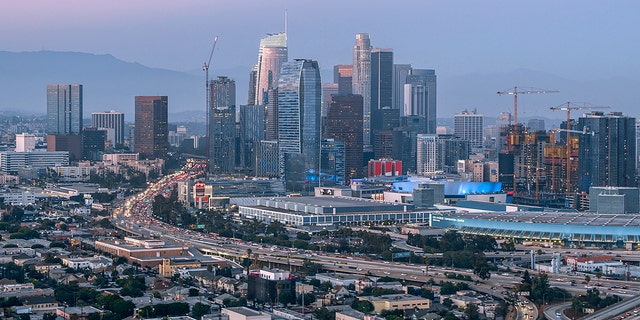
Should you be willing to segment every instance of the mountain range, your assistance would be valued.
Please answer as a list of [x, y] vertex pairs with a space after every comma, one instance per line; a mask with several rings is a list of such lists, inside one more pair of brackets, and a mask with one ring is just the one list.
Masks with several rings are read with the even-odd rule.
[[[205, 100], [204, 75], [202, 71], [177, 71], [148, 67], [139, 63], [122, 61], [111, 55], [74, 52], [39, 51], [33, 52], [14, 52], [0, 51], [0, 87], [3, 93], [0, 97], [0, 111], [18, 111], [26, 113], [46, 113], [46, 85], [52, 83], [83, 83], [85, 117], [94, 111], [116, 110], [124, 112], [128, 121], [133, 121], [134, 95], [169, 95], [170, 113], [189, 118], [190, 111], [204, 111]], [[636, 106], [635, 88], [640, 87], [640, 77], [632, 76], [604, 79], [596, 75], [588, 79], [574, 79], [536, 70], [520, 69], [507, 72], [485, 73], [471, 73], [463, 75], [449, 75], [440, 70], [436, 70], [438, 75], [438, 117], [447, 117], [464, 110], [476, 109], [487, 116], [493, 117], [504, 111], [513, 111], [513, 96], [500, 96], [495, 92], [508, 90], [514, 86], [533, 87], [559, 90], [559, 93], [528, 95], [519, 95], [519, 117], [526, 118], [538, 117], [561, 119], [565, 117], [565, 112], [551, 112], [549, 108], [569, 101], [581, 103], [585, 101], [598, 106], [611, 106], [608, 111], [620, 111], [631, 116], [639, 116]], [[245, 104], [250, 66], [236, 66], [225, 69], [212, 65], [210, 80], [219, 75], [225, 75], [236, 80], [238, 104]], [[333, 81], [331, 68], [322, 69], [323, 82]], [[193, 112], [191, 118], [197, 121], [205, 112]]]

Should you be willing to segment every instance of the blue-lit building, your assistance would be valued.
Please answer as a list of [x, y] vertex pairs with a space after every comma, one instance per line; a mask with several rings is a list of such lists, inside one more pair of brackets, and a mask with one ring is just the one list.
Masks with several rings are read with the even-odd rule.
[[320, 134], [322, 90], [319, 67], [317, 61], [302, 59], [296, 59], [295, 61], [284, 63], [281, 70], [278, 85], [278, 137], [280, 154], [279, 165], [281, 174], [285, 181], [287, 190], [292, 191], [302, 191], [306, 186], [306, 173], [311, 172], [319, 172]]
[[534, 211], [502, 212], [468, 212], [462, 212], [432, 213], [430, 223], [432, 227], [449, 229], [453, 229], [466, 234], [487, 235], [495, 237], [527, 241], [554, 242], [562, 244], [572, 243], [582, 245], [611, 245], [616, 243], [635, 244], [640, 242], [640, 220], [637, 215], [624, 214], [616, 215], [606, 214]]

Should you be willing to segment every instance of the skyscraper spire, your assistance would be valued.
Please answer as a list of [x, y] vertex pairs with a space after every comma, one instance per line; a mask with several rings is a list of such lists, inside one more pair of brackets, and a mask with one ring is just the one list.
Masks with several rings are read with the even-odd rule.
[[289, 10], [285, 9], [284, 16], [284, 26], [285, 40], [287, 39], [288, 29], [288, 11]]

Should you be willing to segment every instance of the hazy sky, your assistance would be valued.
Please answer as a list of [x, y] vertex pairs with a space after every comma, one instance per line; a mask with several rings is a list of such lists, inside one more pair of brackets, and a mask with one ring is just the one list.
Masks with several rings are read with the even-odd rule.
[[355, 32], [370, 32], [373, 46], [394, 48], [396, 62], [438, 69], [439, 73], [461, 74], [470, 72], [507, 71], [517, 68], [529, 68], [570, 76], [574, 74], [618, 75], [639, 67], [640, 35], [637, 18], [640, 7], [639, 1], [503, 1], [424, 1], [330, 0], [326, 1], [278, 0], [235, 1], [203, 0], [60, 0], [33, 0], [29, 1], [5, 1], [0, 12], [1, 50], [16, 51], [50, 50], [110, 53], [121, 59], [151, 66], [180, 70], [198, 69], [206, 58], [214, 35], [220, 35], [214, 66], [227, 68], [255, 64], [259, 40], [265, 33], [283, 31], [283, 10], [288, 9], [290, 58], [301, 57], [317, 59], [325, 69], [337, 63], [350, 63]]
[[452, 76], [472, 73], [503, 72], [524, 68], [547, 72], [574, 79], [636, 75], [640, 69], [640, 28], [636, 19], [640, 9], [640, 1], [625, 0], [612, 2], [580, 0], [493, 1], [359, 0], [327, 0], [323, 1], [283, 0], [228, 1], [214, 0], [33, 0], [29, 1], [4, 1], [0, 14], [0, 50], [19, 51], [53, 50], [111, 54], [123, 60], [151, 66], [183, 71], [199, 70], [209, 53], [214, 35], [220, 36], [212, 65], [212, 75], [216, 70], [250, 66], [256, 62], [259, 39], [267, 33], [284, 30], [284, 10], [289, 10], [289, 58], [309, 58], [318, 60], [324, 70], [336, 64], [351, 63], [355, 32], [370, 32], [373, 46], [393, 48], [395, 63], [409, 63], [418, 68], [436, 68], [439, 76]]

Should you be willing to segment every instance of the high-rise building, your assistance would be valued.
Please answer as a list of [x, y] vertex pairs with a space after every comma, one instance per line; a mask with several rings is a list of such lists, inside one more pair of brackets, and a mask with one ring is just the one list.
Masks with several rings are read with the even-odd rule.
[[402, 169], [406, 171], [402, 173], [412, 172], [416, 172], [417, 144], [417, 135], [424, 129], [424, 117], [418, 116], [403, 116], [401, 119], [400, 126], [394, 129], [393, 133], [392, 158], [402, 161], [403, 165]]
[[210, 136], [210, 146], [209, 171], [216, 174], [231, 173], [235, 171], [235, 166], [236, 160], [235, 153], [236, 147], [235, 143], [236, 137], [235, 110], [235, 106], [215, 108], [211, 110], [211, 120], [210, 125], [211, 129]]
[[269, 90], [268, 95], [269, 95], [268, 102], [264, 106], [265, 112], [264, 110], [265, 117], [264, 121], [265, 131], [265, 140], [273, 141], [274, 140], [278, 140], [278, 87], [273, 89]]
[[92, 127], [107, 131], [107, 141], [111, 141], [111, 143], [117, 148], [121, 148], [124, 144], [124, 113], [112, 110], [111, 111], [99, 112], [92, 112]]
[[261, 39], [259, 51], [258, 62], [254, 68], [256, 72], [255, 81], [256, 86], [255, 93], [255, 99], [254, 104], [259, 105], [264, 105], [268, 94], [268, 90], [276, 87], [282, 64], [288, 60], [287, 35], [283, 31], [283, 33], [271, 34]]
[[278, 141], [261, 140], [256, 143], [255, 160], [255, 177], [276, 178], [280, 177], [279, 162], [279, 158]]
[[312, 60], [296, 59], [295, 61], [284, 63], [282, 67], [278, 83], [278, 136], [280, 155], [280, 169], [289, 190], [300, 191], [308, 175], [317, 175], [319, 168], [320, 138], [320, 119], [322, 92], [320, 73], [318, 63]]
[[135, 152], [139, 153], [142, 158], [160, 158], [165, 157], [168, 150], [168, 96], [135, 96], [135, 127], [134, 138]]
[[393, 76], [392, 83], [393, 81], [392, 96], [392, 108], [401, 110], [401, 116], [404, 116], [404, 86], [406, 83], [407, 77], [411, 68], [411, 64], [393, 64]]
[[463, 139], [468, 140], [471, 148], [475, 149], [482, 148], [483, 144], [483, 132], [484, 128], [483, 123], [484, 118], [482, 114], [478, 114], [476, 110], [470, 111], [466, 110], [458, 114], [454, 115], [454, 135]]
[[98, 161], [102, 160], [102, 155], [105, 150], [107, 131], [105, 130], [93, 127], [83, 128], [82, 137], [82, 149], [83, 159], [88, 160]]
[[352, 75], [353, 93], [361, 95], [363, 98], [363, 144], [370, 148], [371, 144], [371, 128], [370, 124], [371, 110], [371, 52], [372, 48], [371, 47], [369, 34], [365, 33], [358, 33], [356, 36], [356, 43], [353, 50], [353, 64]]
[[64, 135], [77, 135], [81, 134], [83, 123], [83, 86], [79, 84], [48, 84], [47, 89], [47, 134]]
[[321, 182], [318, 184], [322, 186], [339, 185], [343, 185], [345, 181], [345, 143], [334, 139], [324, 139], [321, 143], [320, 175]]
[[425, 124], [424, 133], [432, 134], [436, 134], [436, 79], [435, 70], [427, 69], [410, 69], [404, 88], [404, 116], [417, 115], [425, 117]]
[[28, 133], [19, 133], [21, 134], [16, 134], [16, 143], [15, 152], [29, 152], [35, 150], [36, 144], [36, 139], [35, 135]]
[[353, 91], [352, 80], [353, 64], [349, 65], [338, 65], [334, 66], [334, 83], [338, 84], [338, 94], [351, 94]]
[[256, 145], [259, 141], [264, 140], [265, 130], [265, 110], [264, 106], [258, 105], [241, 105], [239, 114], [240, 132], [240, 145], [241, 161], [240, 166], [244, 168], [253, 170], [255, 167]]
[[545, 121], [542, 119], [530, 119], [527, 124], [527, 127], [529, 131], [544, 131], [545, 129]]
[[578, 158], [578, 186], [580, 191], [587, 191], [591, 186], [630, 187], [635, 187], [636, 169], [635, 159], [636, 155], [636, 137], [635, 118], [624, 116], [619, 112], [614, 112], [607, 114], [600, 112], [591, 112], [578, 119], [578, 130], [586, 132], [580, 136]]
[[417, 134], [417, 155], [416, 159], [417, 169], [416, 173], [419, 175], [425, 175], [434, 174], [438, 168], [437, 157], [437, 136], [434, 134]]
[[329, 107], [332, 101], [332, 96], [335, 95], [339, 94], [339, 85], [335, 83], [325, 83], [323, 84], [322, 85], [322, 102], [321, 113], [322, 119], [326, 118]]
[[392, 49], [375, 48], [371, 50], [371, 106], [372, 110], [387, 108], [392, 108], [393, 69], [393, 53]]
[[236, 148], [235, 143], [236, 136], [235, 123], [235, 116], [236, 90], [235, 81], [224, 76], [219, 76], [218, 79], [211, 81], [211, 99], [209, 127], [209, 171], [216, 174], [227, 173], [231, 173], [235, 171], [235, 152]]
[[363, 99], [361, 95], [349, 95], [333, 95], [331, 103], [328, 110], [325, 127], [323, 135], [326, 139], [333, 139], [344, 142], [344, 162], [346, 181], [357, 178], [363, 177], [363, 156], [362, 129], [362, 109]]

